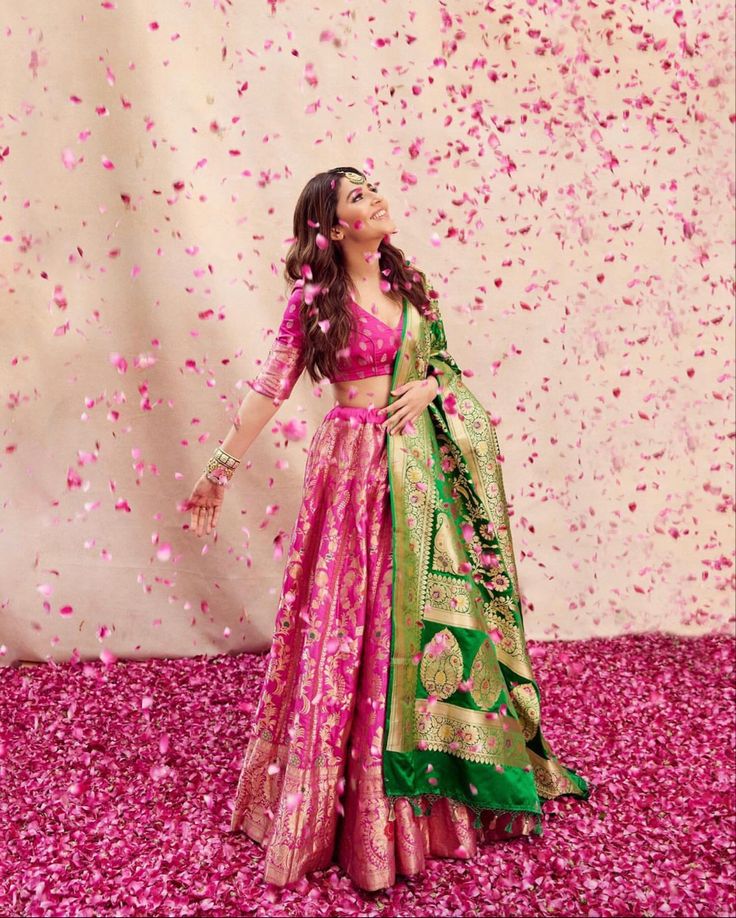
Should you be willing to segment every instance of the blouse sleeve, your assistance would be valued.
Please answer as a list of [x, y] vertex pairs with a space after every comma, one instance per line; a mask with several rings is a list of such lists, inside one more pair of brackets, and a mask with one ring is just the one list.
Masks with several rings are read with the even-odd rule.
[[302, 291], [301, 286], [294, 289], [287, 303], [278, 331], [263, 365], [253, 381], [248, 381], [248, 385], [255, 391], [271, 399], [280, 404], [288, 398], [305, 367], [303, 349], [304, 340], [299, 311]]

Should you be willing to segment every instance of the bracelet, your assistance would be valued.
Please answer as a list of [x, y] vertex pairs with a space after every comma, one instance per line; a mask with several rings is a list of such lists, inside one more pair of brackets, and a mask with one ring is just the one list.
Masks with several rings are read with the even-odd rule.
[[240, 460], [231, 455], [218, 446], [213, 453], [213, 458], [217, 460], [222, 466], [235, 470], [240, 463]]
[[206, 478], [211, 482], [219, 486], [224, 487], [230, 486], [229, 480], [224, 472], [214, 472], [206, 471], [204, 477]]
[[217, 447], [212, 456], [208, 461], [204, 473], [205, 477], [210, 481], [215, 484], [227, 487], [237, 467], [240, 463], [240, 460], [226, 452], [221, 447]]

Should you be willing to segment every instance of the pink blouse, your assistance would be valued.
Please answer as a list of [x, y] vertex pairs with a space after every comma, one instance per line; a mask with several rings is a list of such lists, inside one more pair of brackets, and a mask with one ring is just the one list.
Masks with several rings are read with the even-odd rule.
[[[401, 345], [408, 304], [404, 304], [401, 321], [396, 329], [392, 328], [348, 298], [348, 303], [357, 316], [357, 332], [352, 335], [345, 353], [338, 356], [339, 370], [330, 381], [339, 382], [392, 374], [395, 359]], [[250, 387], [261, 394], [279, 402], [287, 400], [305, 367], [302, 350], [304, 338], [299, 315], [302, 289], [300, 285], [294, 289], [287, 303], [276, 338], [260, 371], [253, 381], [247, 381]]]

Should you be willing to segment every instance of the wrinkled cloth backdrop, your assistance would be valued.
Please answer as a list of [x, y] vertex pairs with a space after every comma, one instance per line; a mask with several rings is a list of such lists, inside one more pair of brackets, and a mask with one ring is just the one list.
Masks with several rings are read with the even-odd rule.
[[328, 1], [308, 16], [294, 3], [199, 7], [67, 3], [55, 6], [35, 1], [7, 9], [0, 57], [3, 201], [0, 336], [4, 415], [0, 484], [4, 497], [0, 552], [0, 660], [181, 656], [268, 648], [288, 537], [298, 506], [308, 438], [331, 405], [331, 391], [303, 380], [249, 453], [223, 511], [217, 543], [207, 547], [181, 530], [186, 517], [176, 511], [230, 420], [267, 349], [284, 304], [280, 271], [297, 191], [320, 168], [351, 163], [368, 170], [391, 200], [399, 231], [391, 240], [428, 272], [439, 292], [451, 351], [498, 428], [529, 639], [605, 636], [658, 629], [696, 636], [727, 624], [732, 612], [732, 442], [723, 423], [731, 386], [732, 111], [732, 17], [706, 5], [679, 19], [664, 8], [638, 10], [638, 28], [614, 27], [601, 9], [518, 7], [504, 16], [475, 1], [462, 7], [394, 4], [366, 9]]

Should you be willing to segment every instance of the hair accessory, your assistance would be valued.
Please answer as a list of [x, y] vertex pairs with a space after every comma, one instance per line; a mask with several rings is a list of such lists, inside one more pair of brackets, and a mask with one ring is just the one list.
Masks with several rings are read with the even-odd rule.
[[361, 174], [353, 170], [338, 168], [339, 169], [330, 170], [335, 173], [339, 173], [345, 175], [352, 184], [363, 184], [366, 178]]

